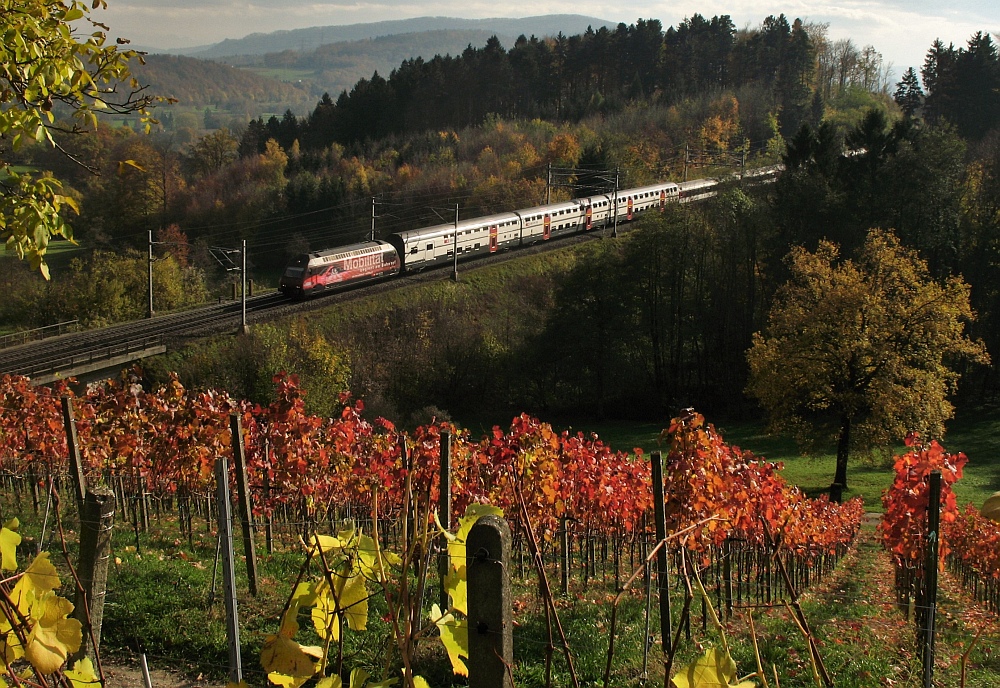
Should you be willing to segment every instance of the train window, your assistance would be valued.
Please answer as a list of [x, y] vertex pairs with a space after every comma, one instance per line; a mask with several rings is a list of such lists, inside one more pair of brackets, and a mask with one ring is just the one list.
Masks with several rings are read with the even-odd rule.
[[433, 249], [433, 245], [434, 244], [431, 243], [427, 244], [426, 248], [428, 251], [432, 251]]
[[292, 278], [299, 277], [304, 273], [304, 268], [298, 267], [289, 266], [285, 271], [284, 276]]
[[419, 247], [417, 246], [413, 246], [410, 251], [411, 254], [417, 254], [419, 249]]

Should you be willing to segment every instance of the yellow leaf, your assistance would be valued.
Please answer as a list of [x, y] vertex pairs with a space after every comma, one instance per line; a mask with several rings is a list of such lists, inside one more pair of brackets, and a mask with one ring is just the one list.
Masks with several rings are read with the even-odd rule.
[[442, 616], [440, 608], [435, 604], [432, 608], [430, 617], [438, 627], [442, 642], [447, 652], [455, 674], [462, 676], [468, 676], [468, 669], [461, 657], [469, 658], [469, 644], [468, 621], [464, 619], [460, 621], [449, 613]]
[[13, 519], [0, 530], [0, 569], [4, 570], [13, 571], [17, 569], [16, 556], [16, 547], [21, 543], [22, 538], [16, 531], [18, 524], [17, 518]]
[[370, 675], [367, 671], [359, 668], [356, 668], [352, 670], [350, 677], [350, 688], [364, 688]]
[[[377, 580], [381, 580], [382, 568], [387, 569], [391, 567], [399, 567], [403, 560], [396, 554], [382, 550], [371, 536], [359, 535], [357, 541], [357, 547], [358, 561], [362, 575]], [[377, 563], [381, 555], [382, 567]]]
[[736, 680], [736, 665], [728, 653], [723, 652], [717, 648], [712, 648], [678, 672], [672, 679], [674, 685], [678, 688], [752, 688], [756, 685], [749, 680], [735, 685], [731, 682]]
[[74, 688], [83, 688], [87, 686], [100, 686], [100, 678], [96, 673], [91, 660], [86, 657], [75, 662], [72, 669], [68, 669], [64, 672], [66, 677], [69, 678], [71, 683]]
[[287, 637], [280, 634], [276, 636], [268, 636], [261, 652], [261, 665], [269, 674], [269, 679], [271, 673], [294, 677], [303, 677], [307, 679], [313, 676], [317, 670], [316, 662], [306, 653], [301, 645]]
[[0, 671], [5, 670], [7, 666], [24, 656], [23, 648], [20, 644], [15, 634], [6, 632], [10, 630], [10, 624], [6, 623], [7, 628], [5, 632], [1, 627], [0, 630], [6, 633], [6, 640], [0, 640]]
[[268, 678], [271, 682], [284, 688], [298, 688], [308, 681], [310, 677], [302, 677], [285, 675], [279, 672], [268, 672]]
[[351, 630], [362, 631], [366, 629], [368, 614], [368, 594], [365, 584], [365, 578], [359, 573], [351, 577], [343, 579], [343, 586], [340, 592], [340, 603], [341, 609], [345, 610], [348, 626]]
[[36, 557], [20, 579], [15, 587], [12, 597], [20, 608], [18, 593], [19, 589], [22, 593], [34, 592], [36, 599], [59, 587], [60, 583], [57, 571], [50, 561], [48, 552], [43, 552]]
[[68, 618], [74, 607], [68, 600], [49, 592], [38, 598], [32, 606], [31, 621], [33, 625], [26, 642], [25, 656], [39, 674], [47, 675], [59, 669], [71, 653], [79, 649], [82, 638], [82, 626], [79, 620]]
[[323, 589], [325, 593], [317, 596], [316, 602], [311, 612], [311, 616], [316, 632], [325, 641], [328, 637], [334, 642], [338, 641], [340, 636], [339, 629], [340, 625], [336, 616], [335, 601], [329, 593], [329, 587], [324, 585]]
[[342, 688], [342, 681], [340, 677], [335, 675], [335, 676], [326, 677], [322, 679], [316, 684], [316, 688]]
[[344, 541], [337, 537], [315, 534], [314, 537], [314, 544], [318, 544], [319, 548], [325, 553], [331, 552], [338, 553], [343, 550], [345, 545]]

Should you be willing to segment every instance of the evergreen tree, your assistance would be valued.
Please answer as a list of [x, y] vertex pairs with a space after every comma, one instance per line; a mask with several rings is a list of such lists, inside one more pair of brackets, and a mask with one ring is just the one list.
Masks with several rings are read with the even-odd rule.
[[920, 109], [923, 103], [924, 95], [914, 68], [910, 66], [904, 74], [901, 81], [897, 83], [897, 88], [893, 95], [894, 100], [900, 107], [907, 117], [913, 118]]
[[925, 102], [925, 118], [932, 122], [951, 122], [963, 137], [973, 140], [980, 140], [992, 129], [1000, 125], [1000, 59], [996, 45], [988, 33], [979, 32], [970, 38], [967, 47], [956, 50], [952, 45], [946, 49], [940, 41], [935, 41], [928, 53], [921, 73], [928, 93]]

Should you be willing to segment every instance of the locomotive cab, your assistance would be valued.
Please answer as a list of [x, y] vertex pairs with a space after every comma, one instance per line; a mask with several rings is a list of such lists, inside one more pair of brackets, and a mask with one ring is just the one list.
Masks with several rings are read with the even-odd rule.
[[287, 296], [304, 296], [303, 285], [308, 269], [308, 265], [310, 256], [307, 254], [300, 254], [291, 260], [287, 266], [279, 281], [279, 291]]
[[382, 241], [369, 241], [328, 250], [299, 255], [289, 263], [279, 283], [279, 291], [288, 296], [302, 297], [332, 289], [338, 289], [389, 276], [399, 271], [400, 263], [396, 250], [389, 243]]

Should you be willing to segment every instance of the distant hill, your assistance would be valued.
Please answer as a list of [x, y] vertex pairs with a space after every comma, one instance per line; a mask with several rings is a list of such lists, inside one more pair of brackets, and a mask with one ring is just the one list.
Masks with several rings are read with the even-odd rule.
[[216, 59], [244, 55], [261, 55], [286, 51], [306, 52], [333, 43], [368, 40], [393, 35], [445, 31], [471, 31], [515, 38], [521, 34], [540, 37], [556, 35], [561, 32], [566, 35], [584, 33], [589, 25], [596, 30], [602, 26], [614, 28], [617, 24], [596, 18], [579, 15], [546, 15], [526, 18], [498, 18], [473, 20], [443, 17], [427, 17], [338, 26], [330, 26], [252, 34], [241, 39], [228, 39], [208, 47], [166, 51], [171, 54], [181, 54], [206, 59]]
[[[248, 55], [229, 57], [226, 62], [239, 67], [245, 67], [264, 75], [308, 84], [314, 91], [330, 93], [334, 98], [343, 90], [349, 91], [362, 78], [370, 78], [375, 71], [385, 78], [405, 60], [418, 57], [429, 59], [437, 55], [459, 55], [470, 45], [481, 49], [495, 32], [472, 30], [441, 30], [392, 35], [371, 39], [327, 44], [310, 51], [287, 51], [262, 55]], [[508, 49], [514, 44], [516, 37], [498, 35], [499, 40]]]
[[307, 108], [315, 105], [317, 94], [309, 90], [308, 86], [265, 77], [251, 71], [216, 62], [175, 55], [154, 55], [146, 55], [145, 65], [132, 64], [132, 70], [140, 82], [149, 86], [149, 93], [175, 98], [180, 106], [194, 106], [199, 108], [213, 106], [230, 110], [258, 114], [265, 112], [281, 112], [289, 108], [302, 112]]

